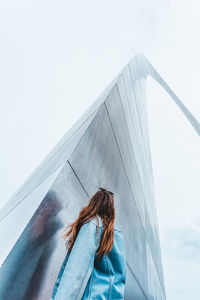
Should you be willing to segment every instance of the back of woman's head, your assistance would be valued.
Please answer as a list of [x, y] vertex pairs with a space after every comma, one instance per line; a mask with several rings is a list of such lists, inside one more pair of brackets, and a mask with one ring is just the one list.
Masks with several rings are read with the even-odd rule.
[[[103, 254], [108, 255], [112, 248], [114, 240], [114, 225], [115, 217], [114, 198], [114, 194], [108, 190], [103, 188], [99, 188], [99, 189], [90, 199], [88, 205], [82, 208], [77, 219], [72, 223], [65, 228], [69, 228], [68, 232], [63, 236], [65, 240], [69, 235], [69, 238], [66, 243], [68, 249], [70, 252], [74, 244], [76, 238], [82, 225], [89, 222], [98, 215], [100, 216], [103, 224], [103, 230], [99, 244], [96, 254], [98, 256], [98, 260], [102, 258]], [[99, 222], [97, 228], [97, 234], [99, 231]]]

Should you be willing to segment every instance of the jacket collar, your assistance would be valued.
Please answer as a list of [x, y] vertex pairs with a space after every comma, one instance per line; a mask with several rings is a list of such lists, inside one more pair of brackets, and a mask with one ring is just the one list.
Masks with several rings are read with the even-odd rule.
[[[103, 224], [100, 216], [98, 214], [97, 216], [99, 220], [99, 226], [102, 227], [103, 227]], [[116, 226], [116, 221], [114, 224], [114, 229], [120, 231], [122, 230], [119, 230], [117, 224]], [[93, 220], [92, 218], [93, 223], [94, 221], [97, 226], [97, 221], [98, 223], [96, 216]]]

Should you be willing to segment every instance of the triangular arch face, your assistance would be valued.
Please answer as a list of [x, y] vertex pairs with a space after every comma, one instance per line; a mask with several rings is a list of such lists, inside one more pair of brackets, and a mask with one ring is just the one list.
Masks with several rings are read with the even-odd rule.
[[[0, 299], [8, 299], [17, 300], [21, 299], [38, 300], [50, 299], [53, 287], [66, 254], [65, 244], [61, 238], [64, 227], [76, 217], [81, 207], [86, 204], [95, 191], [101, 186], [113, 191], [115, 195], [116, 219], [115, 226], [122, 230], [126, 246], [127, 258], [127, 275], [125, 293], [125, 300], [157, 299], [162, 300], [166, 299], [160, 250], [157, 217], [154, 199], [154, 187], [148, 129], [146, 99], [146, 79], [147, 75], [154, 77], [169, 92], [168, 86], [143, 55], [137, 54], [130, 62], [116, 77], [106, 89], [83, 114], [20, 188], [16, 192], [0, 212], [0, 232], [6, 232], [7, 240], [0, 237], [2, 248], [0, 255], [4, 253], [1, 263], [0, 274]], [[199, 124], [185, 107], [183, 111], [198, 133]], [[184, 107], [177, 102], [177, 96], [170, 91], [171, 95], [180, 108]], [[20, 218], [24, 219], [15, 230], [15, 224]]]

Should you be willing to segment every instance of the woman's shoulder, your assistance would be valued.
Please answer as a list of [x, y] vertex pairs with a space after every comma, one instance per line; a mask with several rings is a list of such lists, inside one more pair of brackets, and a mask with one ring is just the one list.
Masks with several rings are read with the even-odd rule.
[[[103, 224], [100, 216], [97, 216], [90, 221], [90, 222], [96, 225], [96, 227], [99, 219], [99, 227], [101, 228], [102, 227], [103, 229]], [[118, 232], [122, 232], [123, 231], [119, 229], [116, 223], [114, 223], [114, 231]], [[98, 221], [97, 219], [98, 217]]]
[[103, 224], [100, 216], [97, 216], [93, 218], [90, 222], [96, 225], [97, 227], [98, 221], [99, 219], [99, 227], [103, 227]]

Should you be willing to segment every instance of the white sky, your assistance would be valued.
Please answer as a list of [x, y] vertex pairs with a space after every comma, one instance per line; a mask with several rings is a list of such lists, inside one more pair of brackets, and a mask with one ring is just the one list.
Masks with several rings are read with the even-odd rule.
[[[149, 60], [177, 95], [191, 111], [198, 120], [200, 120], [200, 95], [199, 82], [200, 60], [200, 34], [199, 1], [171, 0], [132, 0], [100, 0], [71, 1], [65, 0], [46, 0], [22, 1], [0, 0], [0, 35], [1, 39], [0, 56], [0, 80], [1, 84], [0, 95], [1, 102], [0, 119], [1, 150], [0, 161], [0, 187], [1, 193], [0, 208], [4, 204], [37, 166], [88, 106], [103, 91], [106, 86], [136, 52], [142, 52]], [[150, 136], [156, 193], [156, 201], [159, 221], [167, 300], [188, 300], [200, 298], [199, 282], [200, 274], [200, 228], [199, 179], [200, 161], [199, 156], [200, 140], [178, 108], [154, 80], [149, 78], [147, 82]]]

